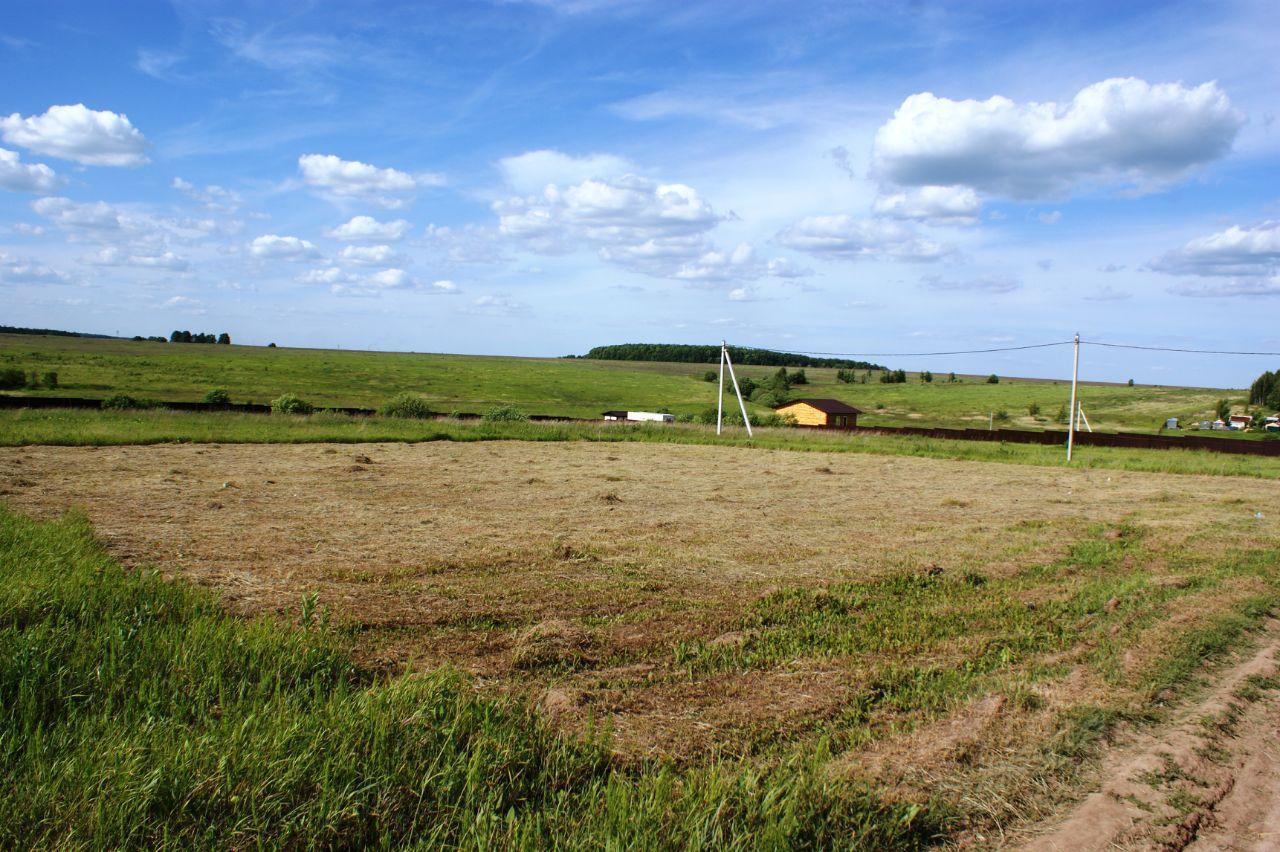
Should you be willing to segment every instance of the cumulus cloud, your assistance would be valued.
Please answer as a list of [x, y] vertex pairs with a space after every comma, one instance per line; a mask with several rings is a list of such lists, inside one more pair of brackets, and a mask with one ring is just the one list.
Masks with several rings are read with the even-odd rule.
[[390, 267], [366, 274], [358, 274], [331, 266], [311, 270], [295, 278], [298, 283], [327, 285], [331, 293], [341, 296], [356, 297], [375, 297], [389, 291], [412, 291], [430, 294], [443, 294], [457, 292], [457, 287], [452, 281], [444, 280], [425, 282], [419, 280], [402, 268]]
[[873, 213], [879, 216], [939, 224], [969, 225], [977, 221], [981, 205], [977, 194], [972, 188], [961, 186], [923, 186], [916, 188], [882, 194], [873, 201]]
[[481, 295], [473, 300], [469, 313], [493, 316], [520, 316], [528, 313], [528, 306], [505, 294]]
[[952, 252], [949, 247], [926, 238], [896, 222], [879, 219], [858, 219], [847, 215], [807, 216], [777, 234], [776, 239], [779, 244], [820, 257], [849, 260], [866, 259], [887, 259], [901, 261], [927, 262], [937, 260]]
[[493, 205], [499, 217], [499, 233], [535, 252], [546, 254], [568, 253], [584, 245], [595, 248], [601, 259], [647, 275], [694, 280], [718, 280], [730, 277], [762, 274], [764, 267], [753, 258], [746, 259], [750, 246], [723, 253], [712, 244], [708, 233], [724, 218], [693, 188], [683, 184], [662, 184], [631, 174], [609, 179], [589, 179], [565, 188], [551, 183], [540, 194], [510, 198]]
[[9, 191], [48, 194], [54, 192], [63, 183], [48, 165], [22, 163], [20, 155], [16, 152], [0, 148], [0, 187]]
[[1280, 221], [1267, 221], [1252, 227], [1232, 226], [1222, 231], [1192, 240], [1179, 249], [1167, 253], [1149, 265], [1153, 270], [1175, 274], [1230, 276], [1267, 274], [1280, 268]]
[[1018, 103], [998, 95], [983, 101], [946, 99], [926, 92], [909, 96], [874, 136], [873, 170], [884, 180], [901, 186], [961, 186], [1018, 199], [1064, 195], [1085, 185], [1118, 185], [1147, 190], [1181, 178], [1190, 170], [1223, 156], [1230, 148], [1244, 120], [1214, 81], [1193, 87], [1177, 83], [1151, 84], [1136, 78], [1114, 78], [1083, 87], [1068, 103]]
[[63, 273], [32, 259], [13, 256], [0, 251], [0, 281], [13, 284], [71, 284], [70, 278]]
[[120, 211], [105, 202], [79, 203], [63, 197], [46, 197], [32, 202], [32, 209], [38, 214], [48, 219], [59, 227], [70, 230], [89, 231], [117, 231], [123, 229], [124, 222]]
[[358, 161], [344, 160], [334, 155], [307, 154], [299, 157], [298, 165], [303, 181], [331, 199], [368, 202], [387, 208], [398, 208], [410, 202], [420, 187], [438, 186], [444, 183], [442, 176], [432, 173], [412, 174], [392, 168], [381, 168]]
[[780, 257], [769, 260], [766, 266], [766, 273], [773, 277], [785, 279], [795, 279], [809, 276], [813, 274], [812, 270], [798, 265], [788, 258]]
[[0, 135], [5, 141], [39, 153], [88, 165], [113, 166], [137, 166], [149, 162], [145, 154], [148, 143], [144, 136], [133, 126], [126, 115], [107, 111], [91, 110], [82, 104], [51, 106], [44, 114], [25, 117], [15, 113], [0, 119]]
[[131, 254], [114, 247], [109, 247], [101, 250], [95, 254], [81, 259], [85, 263], [96, 266], [113, 267], [129, 267], [149, 269], [161, 269], [171, 271], [186, 271], [190, 266], [189, 262], [171, 251], [166, 251], [155, 254]]
[[938, 276], [927, 276], [922, 279], [922, 285], [928, 289], [941, 292], [970, 292], [994, 294], [1001, 294], [1013, 292], [1021, 288], [1023, 284], [1012, 278], [997, 276], [981, 277], [970, 279], [948, 281]]
[[370, 246], [345, 246], [339, 254], [340, 259], [346, 262], [361, 265], [386, 266], [399, 260], [399, 255], [388, 245], [374, 245]]
[[319, 257], [320, 253], [313, 243], [294, 236], [281, 236], [273, 234], [256, 237], [249, 245], [250, 254], [257, 258], [285, 260], [304, 260]]
[[411, 224], [402, 218], [387, 222], [381, 222], [371, 216], [359, 215], [353, 217], [347, 222], [326, 232], [331, 238], [343, 241], [362, 242], [393, 242], [401, 240], [411, 229]]
[[502, 159], [497, 163], [508, 185], [520, 193], [529, 194], [540, 192], [549, 185], [563, 186], [577, 184], [590, 179], [606, 179], [618, 177], [635, 171], [634, 165], [624, 158], [609, 154], [592, 154], [580, 157], [576, 157], [554, 150], [542, 149]]

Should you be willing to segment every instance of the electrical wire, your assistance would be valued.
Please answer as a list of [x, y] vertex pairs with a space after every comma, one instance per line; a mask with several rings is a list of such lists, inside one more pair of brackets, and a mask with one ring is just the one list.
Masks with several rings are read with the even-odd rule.
[[1096, 341], [1089, 341], [1081, 340], [1082, 344], [1112, 348], [1181, 353], [1220, 355], [1253, 356], [1280, 356], [1280, 352], [1208, 350], [1200, 349], [1147, 346], [1143, 345], [1108, 343]]
[[1046, 348], [1067, 345], [1072, 345], [1072, 340], [1017, 346], [952, 351], [920, 352], [870, 353], [854, 353], [820, 352], [800, 350], [782, 350], [763, 347], [744, 347], [781, 354], [797, 354], [815, 356], [853, 358], [880, 357], [918, 357], [988, 353]]

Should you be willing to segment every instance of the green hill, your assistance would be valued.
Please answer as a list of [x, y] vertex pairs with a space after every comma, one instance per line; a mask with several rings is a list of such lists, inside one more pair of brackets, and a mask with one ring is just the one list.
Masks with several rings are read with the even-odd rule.
[[[439, 411], [478, 411], [509, 402], [530, 413], [592, 418], [612, 408], [695, 413], [715, 405], [715, 385], [702, 379], [714, 366], [715, 347], [709, 347], [714, 363], [621, 361], [577, 358], [557, 359], [227, 346], [203, 346], [111, 339], [0, 334], [0, 367], [59, 373], [59, 388], [32, 394], [101, 397], [120, 392], [160, 400], [198, 400], [211, 388], [226, 388], [235, 402], [266, 402], [288, 391], [319, 405], [375, 407], [401, 391], [420, 393]], [[999, 384], [987, 384], [984, 376], [963, 376], [954, 384], [940, 378], [927, 385], [910, 373], [906, 384], [881, 384], [873, 372], [867, 384], [838, 382], [836, 368], [805, 368], [810, 384], [792, 388], [792, 396], [835, 397], [863, 409], [866, 425], [985, 426], [992, 415], [1008, 415], [999, 425], [1055, 429], [1055, 417], [1069, 402], [1069, 381], [1002, 378]], [[1080, 394], [1088, 417], [1096, 429], [1154, 430], [1171, 415], [1188, 421], [1209, 418], [1219, 398], [1228, 398], [1240, 409], [1248, 394], [1243, 390], [1086, 384]], [[777, 367], [743, 364], [738, 375], [761, 379], [773, 374]]]

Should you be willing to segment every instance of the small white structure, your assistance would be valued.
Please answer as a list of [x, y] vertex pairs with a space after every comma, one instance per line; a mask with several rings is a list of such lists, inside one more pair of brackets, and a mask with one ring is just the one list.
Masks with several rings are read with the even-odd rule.
[[612, 410], [603, 413], [604, 420], [611, 421], [649, 422], [672, 423], [676, 420], [673, 414], [653, 412]]
[[1229, 429], [1238, 431], [1248, 429], [1252, 424], [1254, 418], [1250, 415], [1237, 414], [1239, 415], [1229, 415]]
[[1166, 420], [1165, 425], [1165, 429], [1180, 429], [1179, 418], [1175, 417], [1171, 417]]

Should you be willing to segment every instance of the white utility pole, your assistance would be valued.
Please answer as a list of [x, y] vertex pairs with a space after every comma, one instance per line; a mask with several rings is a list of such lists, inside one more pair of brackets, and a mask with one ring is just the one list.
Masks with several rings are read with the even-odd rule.
[[753, 436], [752, 429], [749, 419], [727, 348], [727, 343], [722, 340], [720, 386], [721, 390], [718, 402], [717, 434], [720, 434], [722, 421], [723, 379], [724, 366], [728, 367], [730, 377], [741, 411], [746, 429], [749, 437]]
[[1077, 332], [1074, 337], [1073, 373], [1071, 393], [1071, 398], [1067, 444], [1067, 461], [1070, 462], [1072, 458], [1077, 412], [1077, 389], [1079, 360], [1080, 338]]
[[723, 396], [724, 374], [724, 367], [726, 355], [726, 343], [722, 339], [722, 348], [720, 353], [719, 374], [719, 387], [717, 413], [717, 435], [721, 434], [723, 411]]
[[1077, 408], [1079, 416], [1079, 422], [1083, 422], [1087, 430], [1091, 433], [1093, 432], [1092, 428], [1083, 409], [1082, 403], [1079, 403]]

